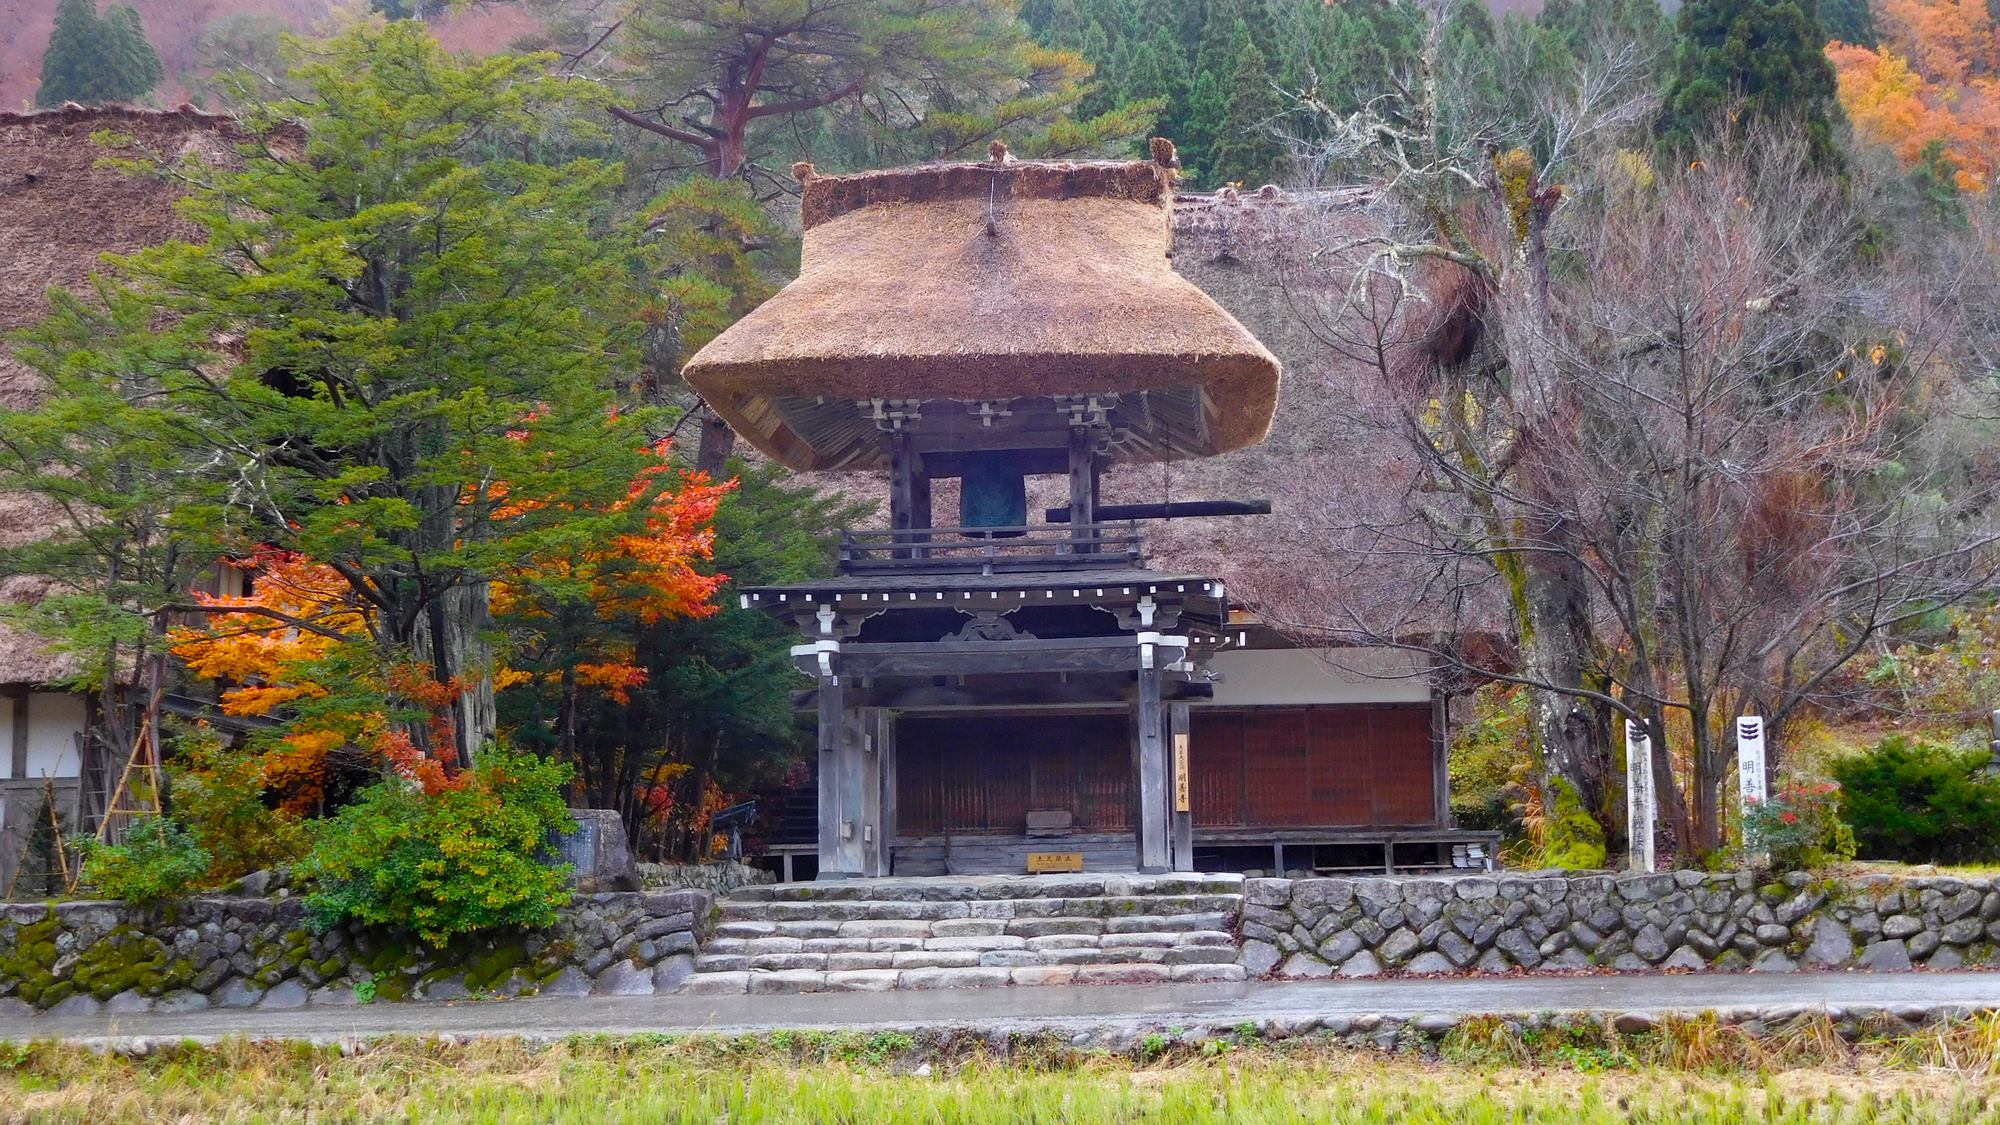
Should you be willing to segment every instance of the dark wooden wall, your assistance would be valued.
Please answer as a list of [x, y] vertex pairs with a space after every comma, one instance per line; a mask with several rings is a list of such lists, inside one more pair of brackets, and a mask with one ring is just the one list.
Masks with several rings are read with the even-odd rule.
[[1132, 769], [1125, 715], [1047, 716], [979, 716], [948, 718], [902, 717], [897, 728], [898, 835], [907, 837], [954, 833], [1022, 833], [1029, 809], [1070, 809], [1078, 832], [1115, 832], [1131, 830]]
[[1431, 706], [1267, 708], [1236, 711], [1194, 711], [1190, 745], [1194, 823], [1198, 827], [1278, 827], [1433, 826], [1437, 824]]

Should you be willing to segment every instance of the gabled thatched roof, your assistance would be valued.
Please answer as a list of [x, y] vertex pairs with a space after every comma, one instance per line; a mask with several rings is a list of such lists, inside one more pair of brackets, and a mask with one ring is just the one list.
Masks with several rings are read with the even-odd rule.
[[1158, 395], [1160, 413], [1179, 411], [1185, 425], [1116, 453], [1116, 460], [1148, 460], [1220, 453], [1257, 442], [1267, 432], [1277, 396], [1280, 364], [1234, 317], [1173, 271], [1171, 257], [1172, 170], [1157, 163], [1025, 163], [1003, 158], [991, 162], [940, 165], [831, 177], [806, 174], [802, 210], [805, 232], [800, 278], [703, 348], [683, 369], [689, 382], [750, 443], [796, 469], [878, 468], [885, 456], [871, 426], [851, 424], [857, 405], [876, 399], [977, 402], [1115, 393], [1133, 400]]
[[[182, 191], [171, 181], [94, 166], [113, 152], [91, 136], [105, 130], [132, 137], [146, 152], [171, 159], [197, 155], [215, 164], [233, 161], [244, 135], [234, 118], [203, 113], [186, 106], [174, 111], [72, 106], [25, 114], [0, 112], [0, 407], [31, 408], [39, 401], [37, 376], [11, 354], [3, 336], [37, 321], [48, 312], [47, 290], [53, 286], [82, 288], [105, 253], [126, 253], [197, 232], [173, 212]], [[0, 625], [0, 684], [45, 682], [70, 671], [43, 652], [42, 641]], [[0, 547], [43, 535], [62, 517], [32, 497], [0, 494]], [[15, 578], [0, 588], [0, 601], [35, 600], [46, 583], [32, 578]]]

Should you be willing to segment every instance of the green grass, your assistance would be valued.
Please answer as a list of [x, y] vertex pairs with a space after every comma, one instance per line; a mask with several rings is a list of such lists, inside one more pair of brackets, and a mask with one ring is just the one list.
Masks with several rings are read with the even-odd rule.
[[537, 1049], [513, 1040], [455, 1044], [411, 1039], [384, 1041], [351, 1058], [335, 1048], [230, 1041], [214, 1047], [173, 1047], [139, 1060], [44, 1045], [0, 1047], [0, 1122], [463, 1122], [469, 1125], [599, 1123], [1048, 1123], [1485, 1123], [1767, 1123], [1939, 1125], [2000, 1119], [2000, 1023], [1979, 1020], [1851, 1045], [1809, 1019], [1756, 1043], [1709, 1022], [1691, 1021], [1641, 1036], [1619, 1036], [1581, 1026], [1518, 1035], [1498, 1020], [1470, 1024], [1429, 1054], [1343, 1049], [1322, 1038], [1266, 1044], [1219, 1039], [1202, 1045], [1144, 1044], [1127, 1057], [1071, 1051], [1060, 1038], [1017, 1040], [1004, 1060], [990, 1056], [977, 1043], [940, 1037], [791, 1034], [731, 1039], [710, 1036], [579, 1038]]

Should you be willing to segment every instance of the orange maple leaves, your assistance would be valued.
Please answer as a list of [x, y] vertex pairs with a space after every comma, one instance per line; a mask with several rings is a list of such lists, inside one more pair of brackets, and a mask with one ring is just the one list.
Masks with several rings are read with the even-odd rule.
[[1943, 144], [1946, 157], [1958, 168], [1957, 185], [1966, 192], [1985, 192], [2000, 169], [2000, 44], [1984, 0], [1883, 0], [1879, 9], [1884, 34], [1879, 51], [1835, 41], [1826, 48], [1838, 74], [1840, 100], [1861, 139], [1888, 146], [1907, 166], [1933, 141]]
[[[230, 715], [263, 716], [286, 707], [303, 712], [260, 759], [263, 781], [289, 812], [307, 813], [325, 798], [333, 757], [361, 750], [432, 793], [463, 784], [446, 763], [424, 752], [419, 734], [435, 747], [454, 746], [453, 703], [473, 685], [460, 678], [439, 683], [425, 666], [383, 659], [370, 635], [371, 609], [357, 597], [347, 579], [331, 566], [291, 553], [266, 548], [247, 559], [224, 563], [254, 575], [254, 592], [240, 597], [197, 595], [211, 613], [205, 628], [177, 628], [168, 637], [173, 651], [195, 675], [225, 683], [221, 705]], [[607, 620], [628, 615], [648, 624], [674, 616], [707, 616], [718, 609], [710, 600], [727, 576], [701, 574], [695, 566], [713, 555], [715, 507], [735, 484], [711, 485], [704, 474], [682, 473], [678, 488], [662, 488], [661, 474], [672, 472], [663, 442], [613, 511], [645, 504], [642, 529], [578, 551], [534, 559], [491, 586], [495, 609], [531, 617], [551, 611], [539, 591], [545, 578], [562, 577], [570, 590], [582, 585], [595, 615]], [[622, 705], [646, 679], [645, 669], [632, 662], [633, 646], [608, 635], [592, 645], [575, 667], [577, 684], [603, 690]], [[498, 666], [493, 673], [496, 691], [531, 678], [529, 673]], [[391, 719], [391, 706], [423, 716], [417, 726]]]

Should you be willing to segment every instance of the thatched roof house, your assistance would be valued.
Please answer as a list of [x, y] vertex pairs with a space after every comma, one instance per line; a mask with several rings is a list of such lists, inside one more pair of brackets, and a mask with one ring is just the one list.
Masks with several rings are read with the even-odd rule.
[[[171, 111], [71, 106], [28, 114], [0, 113], [0, 406], [17, 409], [35, 406], [39, 397], [37, 375], [12, 355], [3, 336], [39, 321], [48, 311], [50, 287], [83, 287], [106, 253], [125, 253], [198, 232], [173, 212], [181, 190], [169, 181], [96, 166], [112, 151], [92, 137], [101, 131], [129, 136], [147, 151], [169, 159], [196, 156], [217, 163], [233, 160], [244, 135], [234, 118], [203, 113], [187, 106]], [[59, 660], [44, 653], [41, 641], [0, 625], [0, 685], [45, 683], [69, 671]], [[57, 517], [34, 498], [0, 493], [0, 546], [14, 545], [44, 535]], [[31, 576], [19, 576], [0, 584], [0, 600], [18, 603], [40, 597], [47, 583]]]
[[[981, 411], [932, 407], [922, 429], [1008, 428], [1016, 448], [1035, 445], [1034, 422], [1009, 407], [1017, 399], [1115, 401], [1113, 424], [1128, 436], [1110, 455], [1116, 463], [1204, 457], [1254, 444], [1266, 434], [1277, 399], [1279, 361], [1219, 305], [1172, 269], [1173, 169], [1158, 162], [1018, 162], [1002, 151], [991, 160], [822, 177], [802, 165], [804, 242], [800, 278], [703, 348], [684, 368], [687, 379], [734, 428], [759, 449], [796, 469], [867, 469], [883, 467], [889, 454], [876, 436], [885, 405], [914, 400], [988, 405]], [[1059, 445], [1066, 431], [1054, 410], [1033, 409], [1051, 440]]]

